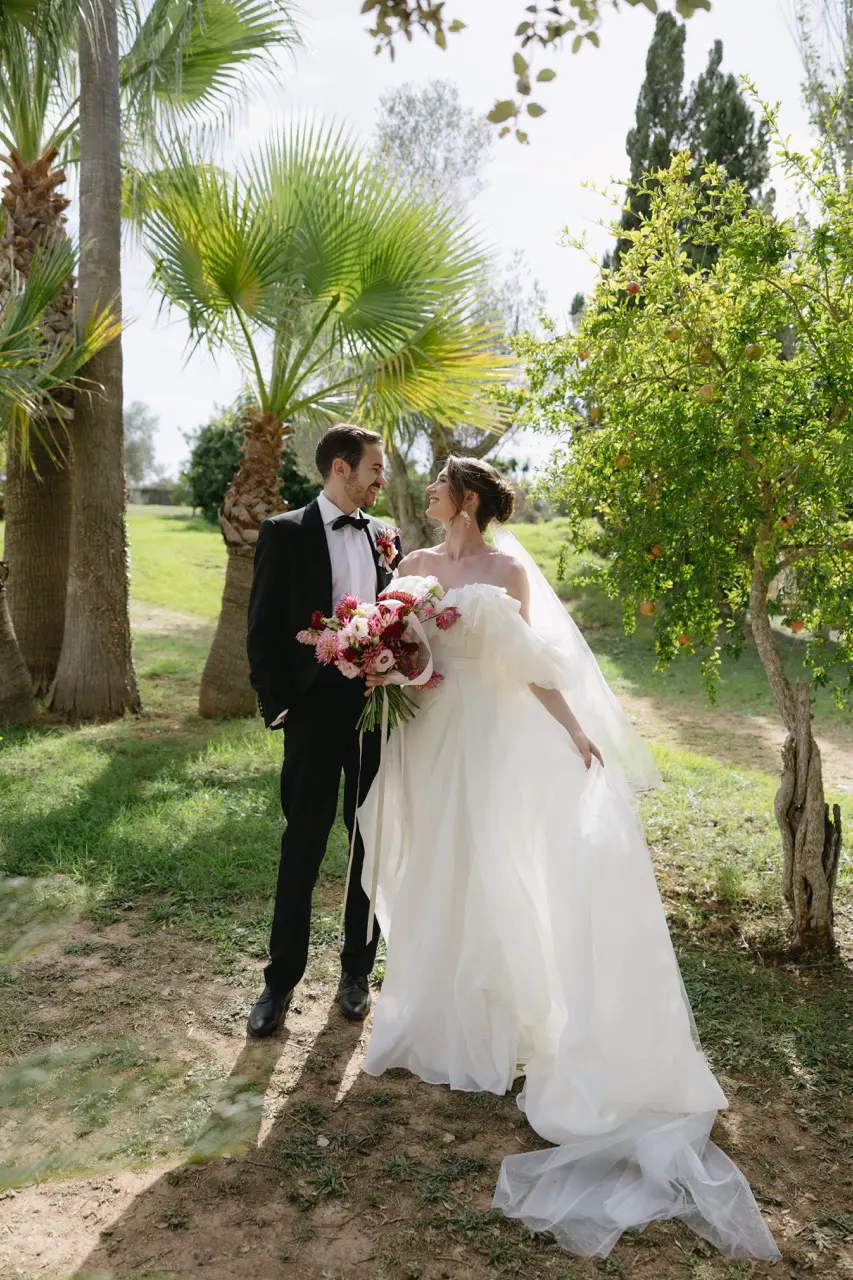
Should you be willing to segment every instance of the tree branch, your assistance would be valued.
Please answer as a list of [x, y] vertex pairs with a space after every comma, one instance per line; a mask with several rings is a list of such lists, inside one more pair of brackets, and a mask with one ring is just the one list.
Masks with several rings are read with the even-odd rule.
[[806, 545], [792, 549], [788, 555], [776, 563], [773, 570], [774, 577], [779, 573], [801, 560], [823, 553], [853, 551], [853, 538], [842, 541], [834, 546], [820, 545]]

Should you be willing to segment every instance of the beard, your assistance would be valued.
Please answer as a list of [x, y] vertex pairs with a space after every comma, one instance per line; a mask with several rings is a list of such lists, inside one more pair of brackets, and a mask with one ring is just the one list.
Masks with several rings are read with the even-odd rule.
[[366, 486], [349, 476], [345, 483], [345, 492], [348, 500], [357, 508], [372, 506], [378, 493], [377, 489], [371, 485]]

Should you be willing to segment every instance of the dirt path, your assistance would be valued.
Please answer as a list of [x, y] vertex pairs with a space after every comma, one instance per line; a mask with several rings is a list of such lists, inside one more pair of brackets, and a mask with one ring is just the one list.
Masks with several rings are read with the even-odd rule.
[[210, 621], [197, 614], [180, 612], [155, 604], [131, 600], [130, 613], [132, 628], [135, 633], [143, 632], [153, 634], [176, 635], [206, 640], [212, 639], [215, 629], [215, 620]]
[[[781, 748], [786, 735], [779, 721], [771, 717], [753, 714], [738, 715], [635, 695], [622, 693], [619, 700], [641, 729], [643, 736], [652, 742], [666, 742], [724, 762], [751, 769], [760, 769], [774, 776], [779, 772]], [[848, 737], [819, 730], [816, 734], [822, 757], [825, 781], [828, 787], [845, 792], [853, 792], [853, 723]]]

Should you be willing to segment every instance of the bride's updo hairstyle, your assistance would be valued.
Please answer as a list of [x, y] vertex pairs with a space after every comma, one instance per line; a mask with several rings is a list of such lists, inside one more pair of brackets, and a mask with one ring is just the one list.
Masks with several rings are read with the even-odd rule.
[[466, 492], [476, 493], [479, 499], [476, 514], [479, 530], [483, 533], [493, 519], [502, 524], [509, 520], [514, 511], [515, 499], [512, 487], [493, 466], [479, 459], [451, 454], [445, 463], [450, 495], [459, 513], [462, 509]]

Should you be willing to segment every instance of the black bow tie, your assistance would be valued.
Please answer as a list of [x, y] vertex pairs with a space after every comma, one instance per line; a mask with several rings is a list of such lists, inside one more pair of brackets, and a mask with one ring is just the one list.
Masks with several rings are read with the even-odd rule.
[[367, 530], [369, 527], [369, 521], [363, 516], [342, 515], [333, 521], [331, 528], [334, 530], [338, 530], [348, 525], [361, 530]]

